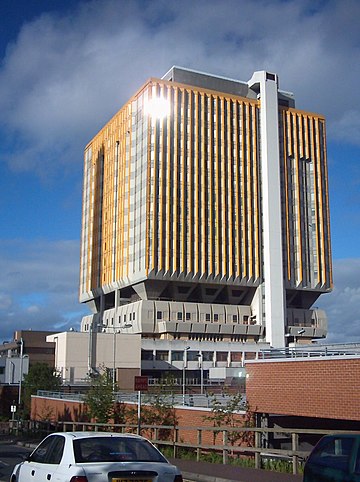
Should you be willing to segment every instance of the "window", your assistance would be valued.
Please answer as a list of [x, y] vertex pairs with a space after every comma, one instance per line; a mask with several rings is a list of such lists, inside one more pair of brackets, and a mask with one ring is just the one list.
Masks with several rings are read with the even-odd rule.
[[181, 312], [177, 312], [177, 320], [180, 321], [183, 319], [183, 313]]
[[165, 351], [160, 350], [156, 351], [156, 360], [168, 361], [168, 355], [169, 355], [168, 351]]
[[146, 440], [140, 440], [128, 437], [93, 437], [77, 439], [73, 441], [75, 459], [76, 463], [99, 462], [118, 462], [127, 461], [150, 462], [155, 462], [166, 463], [167, 461], [157, 449], [150, 443]]
[[187, 360], [190, 361], [197, 361], [199, 358], [199, 352], [197, 351], [188, 351], [187, 354]]
[[232, 317], [232, 321], [235, 323], [239, 322], [238, 321], [238, 316], [237, 315], [233, 315]]
[[64, 437], [60, 436], [53, 436], [54, 440], [49, 453], [47, 458], [46, 463], [51, 464], [59, 464], [62, 458], [65, 441]]
[[162, 318], [162, 312], [161, 311], [157, 311], [156, 316], [157, 320], [161, 320]]
[[219, 315], [215, 313], [214, 316], [214, 321], [217, 322], [219, 321]]
[[172, 351], [171, 356], [171, 360], [174, 361], [183, 361], [184, 357], [184, 352], [182, 351]]
[[187, 321], [191, 320], [191, 313], [186, 313], [185, 316]]
[[240, 352], [232, 352], [231, 355], [231, 361], [234, 362], [241, 362], [242, 360], [242, 353]]
[[141, 353], [141, 359], [144, 360], [153, 360], [153, 351], [149, 350], [142, 350]]
[[206, 321], [209, 322], [210, 322], [210, 314], [208, 313], [206, 313], [205, 318]]
[[213, 352], [209, 351], [203, 351], [202, 354], [203, 361], [213, 361]]
[[226, 352], [217, 352], [216, 355], [216, 360], [219, 362], [226, 362], [227, 360], [228, 353]]
[[55, 435], [46, 438], [40, 445], [32, 455], [30, 461], [40, 463], [55, 464], [59, 464], [61, 460], [65, 443], [65, 440], [63, 436]]

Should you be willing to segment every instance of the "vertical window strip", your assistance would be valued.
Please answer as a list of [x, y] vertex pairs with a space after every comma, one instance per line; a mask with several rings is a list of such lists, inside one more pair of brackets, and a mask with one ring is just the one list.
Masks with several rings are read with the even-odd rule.
[[187, 138], [188, 150], [186, 158], [187, 162], [185, 169], [187, 177], [187, 182], [185, 188], [187, 192], [187, 197], [188, 201], [184, 218], [185, 241], [186, 251], [186, 268], [185, 266], [186, 273], [190, 272], [194, 272], [194, 239], [195, 235], [194, 228], [194, 221], [193, 208], [195, 200], [194, 191], [194, 165], [193, 161], [194, 155], [194, 107], [193, 92], [188, 89], [188, 120], [187, 118], [188, 124]]
[[258, 151], [258, 143], [258, 133], [257, 129], [258, 123], [258, 107], [255, 105], [253, 105], [253, 142], [254, 164], [254, 194], [253, 192], [254, 200], [254, 207], [253, 211], [254, 225], [254, 241], [253, 248], [254, 256], [253, 254], [254, 264], [254, 273], [255, 279], [258, 279], [260, 275], [260, 227], [259, 223], [260, 219], [259, 203], [260, 203], [258, 188], [259, 190]]
[[324, 215], [325, 211], [324, 202], [324, 196], [322, 180], [321, 150], [320, 141], [319, 122], [319, 118], [314, 118], [315, 130], [316, 154], [317, 173], [316, 171], [318, 191], [319, 207], [319, 215], [320, 243], [320, 247], [319, 258], [321, 255], [321, 284], [324, 285], [326, 281], [326, 271], [325, 273], [326, 266], [325, 253], [326, 255], [325, 246], [325, 237], [324, 228], [325, 222]]
[[[145, 272], [148, 277], [150, 270], [154, 268], [154, 258], [152, 250], [155, 243], [154, 228], [154, 224], [155, 224], [151, 218], [151, 205], [156, 206], [155, 199], [155, 186], [152, 185], [152, 176], [155, 176], [155, 171], [152, 165], [152, 152], [154, 153], [152, 142], [152, 131], [151, 120], [148, 115], [144, 120], [147, 124], [147, 165], [146, 206], [146, 212], [145, 255]], [[142, 108], [144, 113], [144, 106], [145, 94], [142, 98], [143, 103]]]
[[314, 201], [315, 205], [316, 225], [316, 253], [317, 263], [318, 283], [322, 282], [321, 281], [321, 243], [320, 239], [321, 233], [319, 226], [321, 221], [319, 218], [319, 200], [318, 177], [317, 173], [318, 169], [318, 165], [316, 155], [316, 145], [315, 134], [314, 119], [312, 116], [309, 120], [309, 133], [311, 149], [311, 158], [313, 162], [314, 168], [314, 174], [313, 172], [314, 180]]
[[291, 183], [289, 187], [289, 182], [288, 173], [291, 172], [291, 161], [290, 166], [288, 165], [289, 155], [287, 148], [288, 144], [287, 139], [287, 120], [288, 118], [287, 113], [284, 109], [282, 112], [282, 124], [283, 146], [284, 177], [285, 206], [286, 233], [287, 262], [287, 271], [288, 281], [290, 282], [292, 277], [291, 274], [292, 261], [290, 239], [291, 239], [290, 226], [290, 217], [292, 213], [292, 210], [290, 210], [290, 203], [292, 202], [292, 198], [290, 194]]
[[243, 102], [242, 106], [241, 117], [241, 135], [242, 139], [241, 150], [241, 160], [242, 164], [241, 175], [241, 212], [240, 210], [241, 217], [242, 235], [241, 246], [242, 268], [242, 277], [247, 277], [248, 275], [247, 240], [247, 222], [246, 213], [247, 209], [246, 202], [246, 168], [247, 158], [246, 135], [247, 114], [248, 108], [248, 104]]
[[248, 262], [247, 264], [248, 280], [253, 276], [252, 263], [252, 246], [253, 242], [252, 237], [252, 228], [253, 230], [252, 221], [252, 172], [253, 154], [252, 150], [251, 113], [251, 106], [248, 102], [247, 105], [246, 134], [247, 152], [246, 179], [246, 214], [247, 222], [246, 220], [247, 228], [246, 230], [247, 234], [246, 246], [247, 252], [247, 258]]
[[181, 201], [180, 226], [180, 260], [181, 258], [180, 267], [180, 271], [185, 273], [186, 263], [186, 240], [185, 236], [186, 212], [187, 203], [186, 188], [186, 175], [185, 171], [186, 167], [187, 151], [187, 128], [188, 130], [186, 110], [187, 112], [187, 99], [188, 95], [186, 90], [182, 89], [181, 117], [180, 121], [181, 131], [181, 141], [180, 170], [181, 176], [180, 195]]
[[214, 275], [217, 276], [220, 272], [220, 264], [221, 254], [220, 250], [221, 234], [220, 212], [221, 210], [221, 197], [220, 193], [221, 187], [219, 180], [220, 172], [219, 166], [220, 162], [219, 135], [219, 121], [220, 123], [219, 114], [219, 98], [214, 96], [215, 107], [214, 126], [214, 130], [216, 137], [214, 140], [215, 151], [214, 167], [215, 185], [215, 189], [214, 206], [218, 206], [214, 213], [215, 227], [215, 243], [216, 249], [215, 262], [215, 266]]
[[[159, 132], [160, 136], [159, 141], [159, 207], [159, 246], [158, 263], [158, 267], [160, 271], [165, 269], [165, 250], [166, 220], [166, 175], [165, 148], [164, 125], [164, 119], [157, 119], [156, 123], [159, 127]], [[158, 88], [157, 95], [161, 97], [163, 94], [162, 89]]]
[[301, 175], [302, 173], [302, 167], [300, 164], [300, 160], [298, 140], [298, 118], [297, 113], [292, 113], [292, 128], [293, 150], [294, 164], [296, 171], [297, 204], [297, 224], [295, 234], [298, 240], [298, 246], [297, 244], [298, 254], [298, 262], [299, 266], [298, 273], [298, 282], [301, 283], [304, 281], [303, 252], [303, 237], [302, 222], [301, 209], [303, 205], [303, 200], [301, 187], [302, 183]]
[[208, 239], [207, 232], [208, 215], [207, 208], [208, 199], [207, 198], [207, 188], [208, 184], [207, 173], [207, 152], [206, 148], [207, 120], [207, 95], [202, 93], [200, 96], [201, 122], [200, 140], [201, 152], [200, 182], [201, 190], [201, 202], [200, 206], [201, 212], [201, 242], [200, 246], [201, 266], [201, 274], [208, 276], [208, 269], [207, 262], [209, 254], [207, 239]]
[[227, 228], [227, 253], [226, 255], [228, 259], [227, 266], [227, 278], [234, 276], [234, 263], [233, 240], [233, 216], [234, 210], [232, 200], [233, 192], [234, 188], [233, 183], [233, 150], [232, 146], [233, 130], [233, 106], [234, 102], [230, 99], [226, 99], [227, 111], [226, 125], [227, 133], [227, 190], [227, 222], [226, 220]]
[[[173, 203], [174, 185], [174, 160], [172, 146], [173, 131], [172, 126], [172, 120], [173, 116], [169, 113], [164, 120], [164, 124], [166, 123], [166, 148], [166, 156], [165, 167], [167, 175], [166, 176], [166, 230], [165, 234], [166, 238], [165, 259], [165, 271], [170, 271], [174, 266], [172, 245], [174, 234], [174, 226], [173, 221], [174, 211], [176, 208]], [[164, 90], [163, 94], [171, 106], [174, 104], [173, 91], [172, 87], [164, 86]]]
[[239, 130], [240, 102], [235, 100], [234, 105], [233, 119], [234, 127], [234, 175], [234, 199], [233, 206], [235, 219], [234, 220], [234, 237], [233, 241], [234, 245], [234, 255], [235, 263], [234, 276], [235, 278], [239, 277], [241, 271], [240, 248], [241, 237], [240, 236], [240, 216], [241, 214], [239, 201], [240, 195], [240, 186], [239, 165], [240, 161]]
[[[154, 162], [153, 171], [153, 193], [151, 201], [152, 201], [154, 206], [152, 224], [153, 224], [152, 243], [152, 251], [153, 267], [158, 271], [159, 253], [159, 236], [160, 228], [159, 224], [161, 195], [160, 197], [160, 178], [159, 180], [160, 169], [159, 162], [160, 164], [159, 153], [160, 146], [159, 143], [159, 135], [157, 122], [149, 115], [150, 129], [153, 134], [153, 153], [154, 157], [153, 164]], [[152, 88], [148, 93], [149, 97], [149, 102], [156, 93], [156, 91]]]
[[215, 222], [214, 217], [214, 208], [213, 210], [214, 202], [214, 191], [213, 187], [214, 177], [214, 155], [213, 157], [214, 136], [213, 132], [214, 128], [213, 115], [214, 117], [213, 100], [213, 96], [209, 94], [208, 101], [208, 130], [209, 134], [208, 145], [208, 149], [207, 153], [209, 161], [208, 177], [209, 187], [209, 214], [208, 212], [209, 221], [209, 266], [208, 270], [210, 275], [214, 275], [214, 262], [216, 245], [214, 239], [215, 232], [214, 225]]
[[173, 90], [174, 105], [173, 118], [173, 171], [174, 175], [173, 190], [173, 232], [172, 247], [173, 267], [173, 271], [179, 270], [179, 255], [178, 251], [179, 231], [179, 220], [178, 216], [179, 204], [179, 195], [178, 197], [179, 189], [178, 181], [179, 169], [179, 148], [178, 150], [179, 142], [179, 98], [180, 92], [178, 87], [174, 87]]
[[324, 184], [324, 188], [325, 202], [324, 200], [325, 208], [326, 223], [327, 231], [327, 235], [325, 241], [327, 245], [327, 253], [326, 265], [328, 268], [328, 277], [326, 281], [327, 285], [329, 288], [333, 286], [332, 269], [331, 258], [332, 260], [331, 247], [330, 224], [329, 199], [328, 177], [327, 174], [328, 170], [327, 165], [326, 137], [325, 124], [325, 120], [320, 120], [321, 131], [322, 159], [322, 168]]
[[226, 227], [226, 212], [227, 206], [226, 202], [227, 198], [226, 193], [226, 164], [225, 143], [226, 139], [225, 134], [226, 130], [225, 120], [226, 122], [225, 113], [225, 100], [222, 96], [220, 102], [221, 107], [220, 126], [219, 132], [220, 152], [220, 160], [219, 164], [220, 170], [220, 188], [221, 200], [220, 221], [221, 227], [220, 234], [221, 232], [220, 247], [220, 261], [219, 266], [221, 266], [220, 274], [223, 276], [226, 274], [227, 263], [226, 265], [227, 257], [227, 250]]

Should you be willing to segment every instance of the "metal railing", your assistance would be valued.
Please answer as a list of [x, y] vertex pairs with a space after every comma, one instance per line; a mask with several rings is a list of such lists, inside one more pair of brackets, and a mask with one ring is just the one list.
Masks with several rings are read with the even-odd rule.
[[[205, 408], [211, 408], [213, 400], [216, 399], [220, 404], [225, 406], [231, 398], [231, 395], [221, 394], [213, 394], [209, 396], [205, 394], [185, 394], [185, 398], [180, 394], [166, 394], [162, 393], [162, 399], [163, 401], [175, 406], [181, 406]], [[37, 395], [42, 397], [65, 400], [76, 402], [83, 401], [86, 395], [83, 393], [70, 393], [57, 391], [55, 392], [38, 390]], [[138, 403], [138, 392], [114, 392], [114, 398], [116, 402], [125, 403]], [[147, 404], [147, 403], [151, 404], [157, 394], [145, 393], [142, 396], [142, 403]], [[242, 408], [245, 410], [246, 401], [245, 396], [242, 402]]]
[[264, 350], [260, 350], [258, 358], [262, 360], [265, 359], [294, 358], [325, 357], [352, 356], [356, 356], [360, 357], [360, 344], [359, 346], [349, 347], [343, 347], [339, 346], [339, 348], [326, 346], [322, 347], [321, 346], [311, 347], [307, 346], [303, 347], [299, 346], [280, 349], [275, 349], [275, 348]]

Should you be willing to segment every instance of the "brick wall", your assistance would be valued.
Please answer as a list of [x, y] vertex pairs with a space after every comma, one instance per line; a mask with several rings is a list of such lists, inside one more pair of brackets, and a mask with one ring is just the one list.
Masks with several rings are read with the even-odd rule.
[[[84, 404], [80, 402], [76, 402], [42, 397], [38, 396], [33, 396], [31, 406], [31, 419], [42, 421], [46, 420], [59, 421], [81, 421], [84, 410]], [[185, 428], [178, 431], [178, 440], [183, 442], [196, 444], [198, 435], [196, 427], [213, 427], [212, 421], [204, 420], [204, 417], [209, 416], [212, 412], [208, 409], [203, 409], [184, 407], [177, 407], [176, 412], [178, 420], [178, 426]], [[202, 437], [202, 443], [211, 445], [215, 442], [212, 432], [203, 432]], [[243, 423], [245, 414], [238, 414], [233, 417], [239, 421], [239, 427]], [[222, 435], [220, 432], [216, 437], [216, 444], [221, 444], [222, 440]], [[145, 437], [148, 434], [144, 433]]]
[[353, 358], [348, 356], [339, 358], [323, 358], [279, 361], [270, 360], [246, 363], [247, 376], [246, 385], [247, 399], [252, 410], [257, 412], [310, 417], [353, 420], [360, 421], [360, 358]]

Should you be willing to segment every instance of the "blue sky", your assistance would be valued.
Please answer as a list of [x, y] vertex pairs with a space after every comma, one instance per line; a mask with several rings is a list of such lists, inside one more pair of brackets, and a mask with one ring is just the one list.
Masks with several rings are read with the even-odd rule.
[[271, 70], [279, 75], [281, 88], [295, 93], [297, 108], [325, 114], [327, 121], [328, 156], [335, 288], [333, 292], [320, 298], [316, 305], [327, 310], [329, 321], [329, 342], [360, 341], [360, 90], [358, 86], [360, 75], [360, 3], [356, 0], [262, 0], [200, 0], [194, 1], [146, 0], [0, 0], [0, 154], [0, 341], [11, 338], [15, 329], [45, 329], [65, 330], [71, 326], [78, 328], [81, 317], [88, 310], [77, 302], [83, 154], [84, 146], [101, 127], [150, 76], [161, 77], [173, 64], [247, 81], [255, 70]]

